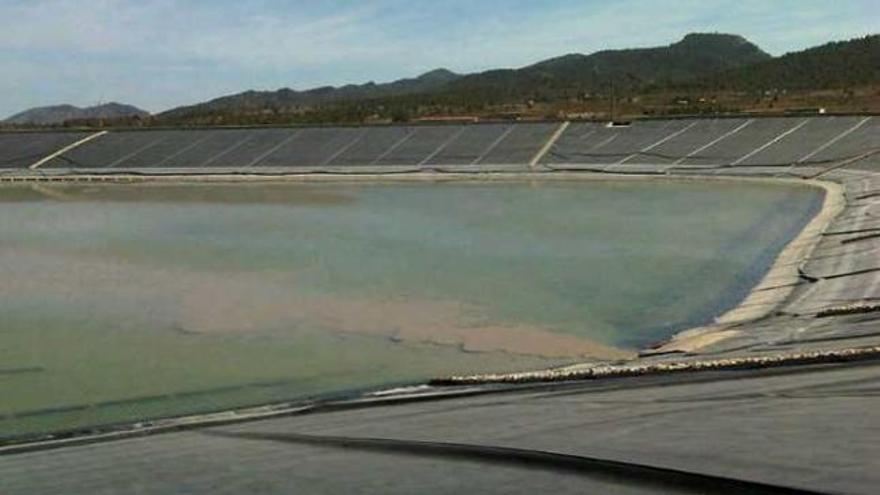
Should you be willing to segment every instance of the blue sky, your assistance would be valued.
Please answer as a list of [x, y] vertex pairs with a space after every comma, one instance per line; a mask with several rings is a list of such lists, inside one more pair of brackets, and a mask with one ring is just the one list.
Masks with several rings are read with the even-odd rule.
[[775, 55], [831, 41], [880, 32], [879, 0], [270, 0], [0, 0], [0, 116], [7, 116], [27, 107], [61, 103], [87, 105], [110, 101], [130, 103], [154, 112], [248, 89], [307, 88], [320, 85], [385, 81], [411, 76], [440, 66], [465, 73], [498, 67], [516, 67], [566, 53], [670, 44], [692, 30], [740, 33]]

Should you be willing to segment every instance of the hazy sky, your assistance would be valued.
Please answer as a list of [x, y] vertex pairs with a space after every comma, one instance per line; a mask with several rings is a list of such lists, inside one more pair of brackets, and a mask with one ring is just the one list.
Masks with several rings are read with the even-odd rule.
[[307, 88], [319, 85], [386, 81], [417, 74], [441, 66], [461, 73], [497, 67], [516, 67], [566, 53], [669, 44], [691, 31], [715, 31], [742, 34], [775, 56], [821, 43], [880, 32], [880, 0], [324, 0], [0, 0], [0, 117], [28, 107], [61, 103], [84, 105], [110, 101], [128, 102], [153, 112], [248, 89]]

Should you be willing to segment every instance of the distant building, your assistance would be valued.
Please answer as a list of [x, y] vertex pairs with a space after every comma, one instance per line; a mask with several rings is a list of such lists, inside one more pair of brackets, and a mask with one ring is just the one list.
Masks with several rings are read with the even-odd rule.
[[815, 114], [822, 115], [826, 114], [826, 108], [822, 107], [810, 107], [808, 108], [795, 108], [787, 109], [786, 112], [792, 114], [804, 115]]
[[562, 114], [562, 118], [569, 120], [592, 120], [598, 118], [599, 114], [595, 112], [574, 112], [570, 113]]
[[415, 120], [416, 122], [437, 123], [474, 123], [479, 122], [480, 118], [476, 116], [425, 116], [423, 117], [419, 117]]

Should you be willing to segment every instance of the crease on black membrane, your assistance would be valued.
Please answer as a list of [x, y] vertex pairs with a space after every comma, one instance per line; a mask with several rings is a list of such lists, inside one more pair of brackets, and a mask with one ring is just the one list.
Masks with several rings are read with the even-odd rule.
[[700, 473], [592, 457], [557, 453], [539, 450], [480, 445], [395, 439], [310, 435], [290, 433], [235, 432], [216, 430], [204, 430], [199, 433], [209, 436], [241, 440], [262, 441], [340, 449], [352, 451], [493, 465], [570, 474], [627, 485], [635, 485], [688, 493], [732, 493], [772, 494], [818, 493], [788, 487]]

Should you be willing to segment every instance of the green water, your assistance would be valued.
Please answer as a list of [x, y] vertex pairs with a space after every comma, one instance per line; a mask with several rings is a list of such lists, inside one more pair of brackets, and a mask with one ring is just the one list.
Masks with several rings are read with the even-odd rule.
[[677, 330], [703, 323], [736, 304], [763, 275], [778, 252], [819, 208], [822, 194], [811, 188], [761, 184], [629, 181], [577, 183], [520, 183], [260, 185], [20, 186], [0, 189], [0, 438], [215, 410], [408, 383], [446, 374], [543, 368], [595, 357], [611, 357], [668, 337]]

